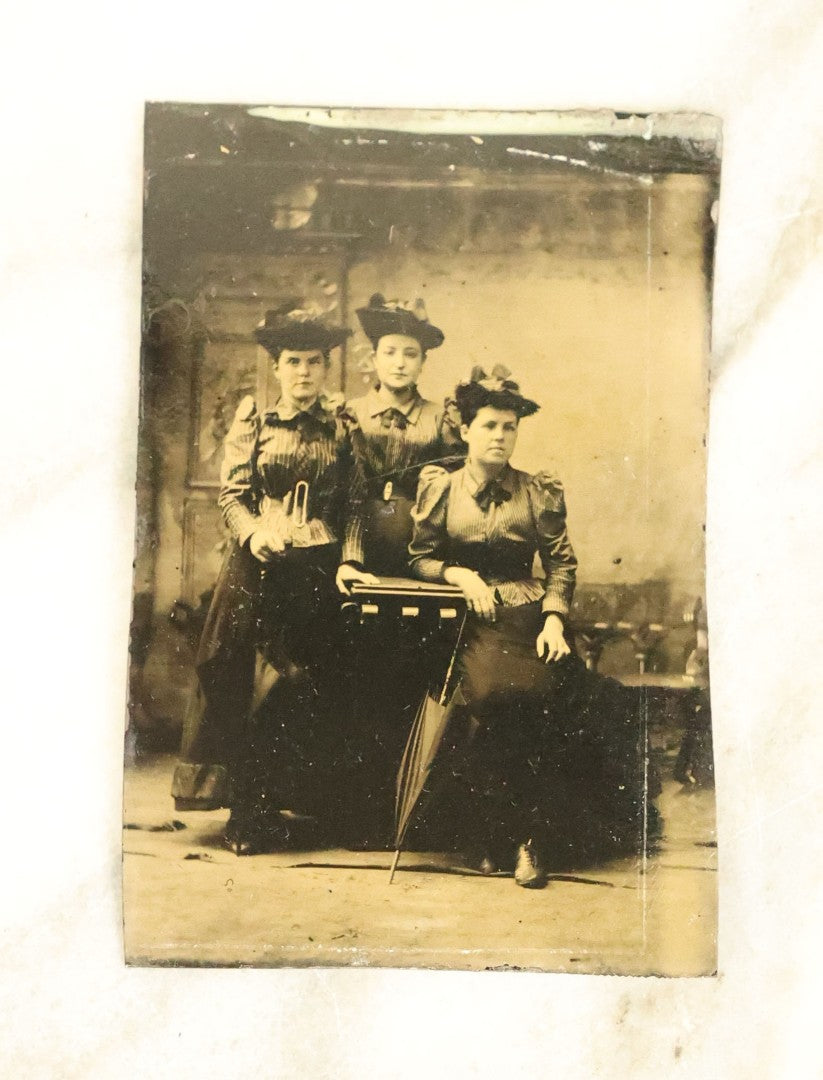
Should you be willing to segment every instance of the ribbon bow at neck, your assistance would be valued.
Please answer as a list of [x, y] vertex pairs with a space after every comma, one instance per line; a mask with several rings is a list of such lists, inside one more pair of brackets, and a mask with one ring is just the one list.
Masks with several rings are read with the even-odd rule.
[[511, 499], [511, 494], [498, 480], [490, 480], [479, 489], [474, 496], [477, 503], [481, 510], [487, 511], [492, 504], [500, 505]]
[[409, 425], [408, 417], [398, 409], [392, 407], [381, 413], [381, 425], [384, 429], [389, 430], [393, 427], [400, 431], [404, 431]]

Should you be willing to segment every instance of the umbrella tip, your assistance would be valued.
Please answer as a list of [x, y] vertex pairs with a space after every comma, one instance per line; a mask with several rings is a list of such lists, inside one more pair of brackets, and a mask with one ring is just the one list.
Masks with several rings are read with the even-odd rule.
[[400, 849], [397, 849], [395, 852], [391, 867], [389, 885], [393, 883], [394, 878], [397, 868], [400, 856]]

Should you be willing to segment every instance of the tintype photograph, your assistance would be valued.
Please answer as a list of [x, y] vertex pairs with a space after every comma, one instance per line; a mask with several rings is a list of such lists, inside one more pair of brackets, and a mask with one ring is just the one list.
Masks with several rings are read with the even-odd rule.
[[720, 123], [711, 116], [410, 111], [157, 103], [146, 106], [136, 541], [123, 830], [125, 948], [131, 965], [433, 967], [640, 975], [709, 975], [716, 971], [717, 864], [704, 539], [711, 292], [720, 169]]

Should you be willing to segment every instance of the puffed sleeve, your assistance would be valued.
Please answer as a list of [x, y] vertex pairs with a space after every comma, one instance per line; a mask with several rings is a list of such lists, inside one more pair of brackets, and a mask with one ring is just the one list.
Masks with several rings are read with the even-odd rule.
[[467, 447], [460, 434], [461, 420], [455, 401], [449, 397], [444, 403], [439, 429], [439, 440], [443, 457], [440, 464], [449, 471], [454, 471], [464, 465], [467, 451]]
[[527, 487], [538, 538], [538, 552], [546, 577], [545, 592], [541, 607], [544, 613], [556, 613], [562, 616], [568, 615], [575, 587], [577, 562], [568, 534], [566, 520], [566, 508], [563, 487], [556, 475], [548, 472], [541, 472], [529, 478]]
[[413, 575], [424, 580], [443, 583], [446, 564], [444, 560], [448, 538], [446, 520], [451, 482], [451, 476], [447, 472], [422, 478], [418, 488], [416, 504], [412, 511], [413, 537], [409, 546], [410, 568]]
[[255, 458], [260, 430], [260, 419], [254, 399], [248, 396], [241, 400], [224, 443], [224, 458], [221, 470], [221, 484], [218, 503], [228, 527], [241, 544], [246, 543], [259, 524], [255, 510], [255, 496], [253, 484]]

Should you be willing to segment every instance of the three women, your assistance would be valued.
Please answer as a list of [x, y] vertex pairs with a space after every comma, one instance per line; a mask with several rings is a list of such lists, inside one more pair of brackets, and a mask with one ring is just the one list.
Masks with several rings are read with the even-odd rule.
[[[590, 674], [570, 649], [566, 625], [577, 566], [566, 529], [562, 486], [551, 473], [530, 475], [510, 467], [520, 419], [538, 411], [504, 372], [479, 373], [456, 390], [456, 411], [423, 399], [416, 387], [427, 353], [443, 342], [443, 332], [430, 324], [422, 307], [388, 303], [378, 293], [356, 314], [373, 345], [378, 385], [336, 412], [322, 396], [330, 350], [348, 335], [291, 305], [269, 313], [255, 336], [272, 356], [281, 389], [279, 402], [262, 412], [251, 398], [242, 401], [227, 439], [219, 503], [236, 542], [217, 587], [197, 662], [206, 707], [202, 732], [223, 730], [223, 760], [230, 760], [233, 791], [227, 838], [240, 855], [279, 845], [287, 828], [282, 810], [299, 810], [358, 833], [377, 818], [390, 829], [392, 784], [414, 709], [426, 683], [419, 656], [396, 627], [385, 627], [370, 648], [347, 642], [339, 619], [340, 597], [356, 582], [410, 574], [456, 585], [464, 592], [471, 612], [459, 659], [460, 691], [474, 733], [451, 780], [471, 826], [487, 840], [484, 868], [516, 857], [516, 882], [531, 887], [544, 883], [548, 851], [611, 838], [614, 851], [637, 824], [639, 747], [632, 697], [617, 684]], [[534, 554], [541, 558], [546, 580], [532, 577]]]

